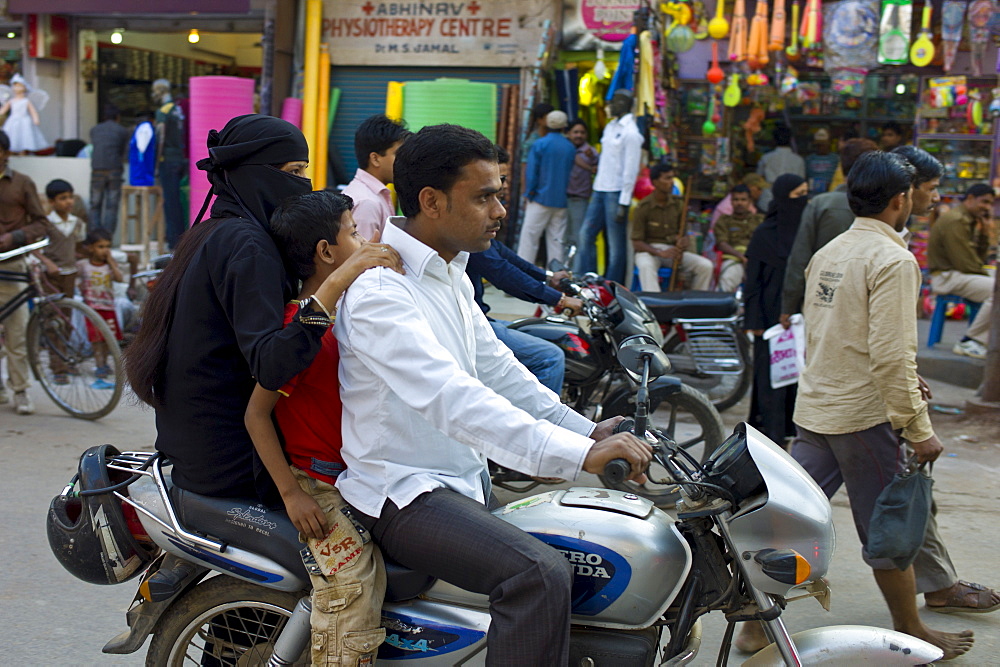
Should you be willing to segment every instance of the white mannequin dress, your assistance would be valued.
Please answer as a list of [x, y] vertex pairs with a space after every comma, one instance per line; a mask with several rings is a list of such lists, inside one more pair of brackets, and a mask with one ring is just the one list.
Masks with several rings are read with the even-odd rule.
[[2, 129], [8, 135], [11, 144], [10, 151], [16, 153], [23, 151], [35, 152], [50, 147], [40, 129], [34, 123], [28, 110], [29, 99], [25, 97], [12, 97], [10, 101], [10, 113]]

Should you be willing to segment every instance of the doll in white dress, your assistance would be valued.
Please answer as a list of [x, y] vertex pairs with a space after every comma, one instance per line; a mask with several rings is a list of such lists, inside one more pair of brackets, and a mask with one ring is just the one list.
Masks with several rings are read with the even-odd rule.
[[8, 95], [4, 95], [6, 86], [0, 87], [0, 99], [6, 98], [0, 108], [0, 115], [10, 112], [2, 128], [10, 140], [10, 151], [14, 154], [39, 151], [50, 146], [38, 127], [39, 123], [38, 107], [43, 107], [49, 96], [40, 90], [31, 91], [27, 83], [19, 73], [12, 77]]

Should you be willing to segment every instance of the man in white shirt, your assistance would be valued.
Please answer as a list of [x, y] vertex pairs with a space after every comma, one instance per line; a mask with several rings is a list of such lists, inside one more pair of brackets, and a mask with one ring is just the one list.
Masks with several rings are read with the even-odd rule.
[[805, 160], [791, 149], [792, 131], [786, 126], [780, 125], [775, 128], [773, 136], [776, 146], [773, 150], [763, 155], [757, 165], [757, 173], [763, 176], [767, 182], [772, 183], [781, 175], [789, 173], [805, 178], [806, 174]]
[[488, 512], [491, 498], [486, 458], [528, 474], [574, 479], [581, 469], [597, 473], [613, 458], [629, 459], [635, 479], [642, 480], [650, 449], [630, 434], [610, 435], [619, 418], [596, 425], [559, 403], [559, 396], [542, 386], [497, 339], [481, 310], [474, 304], [472, 284], [464, 273], [468, 253], [487, 250], [506, 213], [498, 198], [502, 188], [494, 144], [477, 132], [453, 125], [427, 126], [408, 139], [396, 156], [395, 182], [404, 218], [392, 218], [381, 239], [395, 247], [404, 261], [405, 275], [372, 270], [361, 275], [344, 297], [336, 327], [341, 356], [340, 376], [343, 405], [343, 456], [348, 467], [336, 484], [389, 558], [465, 589], [490, 596], [492, 621], [488, 638], [491, 664], [542, 665], [567, 664], [572, 572], [560, 553]]
[[354, 201], [352, 212], [359, 234], [366, 239], [372, 239], [376, 230], [381, 232], [388, 218], [395, 214], [391, 194], [387, 186], [393, 179], [393, 165], [396, 152], [411, 132], [401, 123], [396, 122], [381, 114], [377, 114], [365, 119], [359, 126], [355, 135], [355, 150], [358, 167], [354, 178], [342, 192]]
[[627, 236], [628, 206], [630, 206], [637, 177], [640, 169], [643, 139], [631, 112], [632, 96], [627, 90], [617, 90], [610, 103], [610, 115], [614, 118], [606, 125], [602, 136], [601, 151], [591, 197], [578, 238], [578, 252], [573, 270], [579, 274], [597, 270], [596, 241], [598, 233], [604, 231], [608, 255], [605, 277], [624, 284], [629, 246]]

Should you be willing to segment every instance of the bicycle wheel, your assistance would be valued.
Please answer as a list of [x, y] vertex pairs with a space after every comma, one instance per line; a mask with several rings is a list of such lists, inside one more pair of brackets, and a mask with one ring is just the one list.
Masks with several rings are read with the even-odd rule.
[[[120, 347], [108, 325], [92, 308], [72, 299], [61, 299], [53, 302], [42, 302], [36, 305], [29, 319], [27, 333], [28, 358], [33, 374], [50, 398], [62, 409], [74, 417], [95, 420], [109, 414], [120, 400], [124, 381], [121, 365]], [[106, 348], [104, 368], [99, 368], [97, 356], [101, 353], [99, 345], [90, 341], [96, 337]]]
[[[683, 384], [678, 392], [668, 393], [655, 390], [650, 394], [650, 424], [672, 439], [699, 462], [704, 462], [725, 438], [724, 425], [716, 409], [703, 393]], [[647, 472], [648, 482], [642, 485], [629, 481], [616, 483], [599, 474], [605, 487], [637, 494], [648, 499], [660, 508], [673, 509], [679, 496], [677, 485], [670, 472], [654, 462]], [[627, 411], [613, 410], [604, 413], [604, 418], [621, 415], [629, 418], [634, 415], [634, 402], [629, 402]]]

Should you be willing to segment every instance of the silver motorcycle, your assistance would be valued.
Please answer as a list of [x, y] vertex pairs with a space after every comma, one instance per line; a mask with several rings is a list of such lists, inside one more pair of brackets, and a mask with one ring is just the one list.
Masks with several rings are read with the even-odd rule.
[[[719, 660], [725, 665], [737, 621], [762, 621], [773, 643], [747, 660], [744, 665], [860, 664], [904, 665], [929, 663], [943, 656], [939, 648], [895, 631], [859, 626], [825, 627], [789, 635], [782, 618], [788, 602], [811, 597], [828, 604], [827, 571], [836, 545], [830, 503], [809, 475], [783, 450], [744, 423], [702, 464], [648, 425], [648, 386], [652, 379], [667, 372], [670, 363], [650, 336], [635, 336], [622, 342], [618, 358], [638, 383], [634, 421], [623, 423], [654, 445], [656, 459], [680, 484], [681, 500], [672, 516], [637, 495], [608, 489], [580, 488], [551, 491], [516, 501], [496, 510], [496, 515], [559, 550], [574, 567], [570, 661], [571, 665], [684, 665], [695, 659], [701, 644], [701, 616], [719, 611], [729, 622]], [[146, 665], [307, 665], [309, 636], [309, 583], [296, 532], [285, 514], [252, 504], [185, 493], [179, 504], [171, 487], [168, 463], [156, 454], [118, 453], [107, 445], [84, 454], [79, 475], [52, 503], [49, 538], [60, 562], [80, 577], [79, 563], [65, 557], [75, 546], [53, 541], [52, 521], [68, 519], [60, 508], [72, 507], [91, 520], [106, 546], [113, 542], [106, 578], [96, 574], [96, 583], [114, 583], [142, 574], [140, 586], [126, 617], [129, 628], [104, 646], [105, 653], [133, 653], [152, 635]], [[489, 600], [387, 561], [388, 588], [381, 618], [388, 637], [378, 651], [378, 663], [405, 660], [414, 665], [483, 665], [488, 652]], [[133, 541], [114, 539], [108, 527], [121, 525], [113, 508], [136, 514], [131, 526]], [[604, 474], [622, 480], [628, 473], [627, 461], [610, 461]]]

